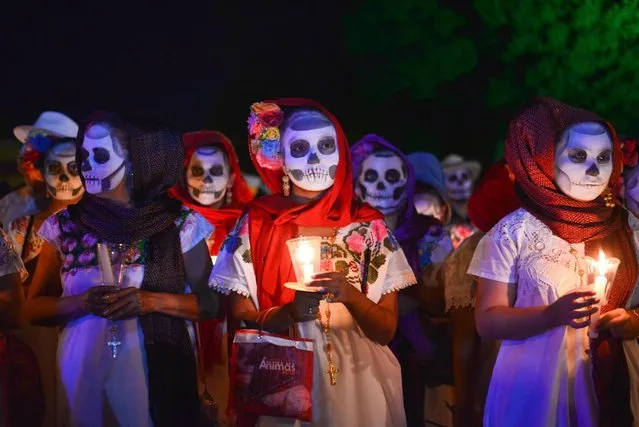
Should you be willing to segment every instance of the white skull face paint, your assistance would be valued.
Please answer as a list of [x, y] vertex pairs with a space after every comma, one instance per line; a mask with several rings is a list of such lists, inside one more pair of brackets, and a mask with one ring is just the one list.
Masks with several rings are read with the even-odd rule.
[[569, 128], [556, 147], [555, 154], [555, 182], [562, 192], [573, 199], [581, 201], [591, 201], [599, 197], [608, 184], [613, 169], [612, 158], [612, 142], [604, 126], [594, 122], [587, 122], [578, 124]]
[[363, 161], [361, 170], [356, 187], [356, 193], [360, 199], [366, 202], [380, 211], [385, 215], [393, 214], [400, 210], [405, 202], [406, 196], [406, 187], [408, 176], [408, 170], [402, 159], [393, 153], [388, 151], [381, 151], [370, 155]]
[[428, 192], [420, 192], [414, 194], [414, 205], [417, 213], [421, 215], [433, 217], [443, 222], [446, 206], [438, 195]]
[[125, 177], [127, 155], [126, 151], [122, 149], [118, 142], [112, 138], [110, 131], [105, 125], [97, 124], [90, 127], [87, 131], [82, 144], [81, 151], [82, 164], [81, 168], [84, 179], [87, 192], [94, 194], [110, 191], [118, 187]]
[[187, 168], [186, 175], [189, 195], [195, 200], [202, 205], [207, 206], [213, 205], [219, 201], [225, 196], [230, 180], [230, 171], [228, 162], [224, 153], [220, 148], [213, 146], [202, 146], [192, 155]]
[[52, 197], [59, 200], [68, 201], [80, 196], [84, 192], [84, 188], [78, 172], [75, 155], [76, 151], [75, 143], [71, 142], [63, 142], [55, 145], [48, 151], [44, 164], [44, 176], [48, 193]]
[[639, 218], [639, 165], [629, 170], [624, 173], [625, 201], [626, 206], [632, 213], [634, 216]]
[[469, 200], [473, 190], [473, 183], [472, 174], [470, 170], [466, 168], [459, 168], [457, 169], [452, 169], [445, 172], [446, 186], [451, 199], [457, 201]]
[[294, 184], [303, 190], [320, 192], [330, 188], [334, 183], [339, 157], [336, 131], [333, 125], [315, 129], [305, 130], [296, 130], [287, 128], [283, 136], [284, 160], [285, 171]]

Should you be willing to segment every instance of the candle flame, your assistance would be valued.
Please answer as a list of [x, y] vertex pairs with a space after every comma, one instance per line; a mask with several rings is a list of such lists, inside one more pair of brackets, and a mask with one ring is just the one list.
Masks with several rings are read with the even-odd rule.
[[296, 252], [296, 257], [299, 262], [303, 264], [308, 264], [312, 263], [314, 256], [314, 251], [312, 247], [306, 242], [302, 240], [299, 245]]
[[599, 275], [601, 276], [605, 276], [609, 267], [610, 267], [610, 263], [608, 259], [605, 256], [604, 252], [601, 249], [599, 252], [599, 261], [595, 262], [595, 266], [599, 271]]

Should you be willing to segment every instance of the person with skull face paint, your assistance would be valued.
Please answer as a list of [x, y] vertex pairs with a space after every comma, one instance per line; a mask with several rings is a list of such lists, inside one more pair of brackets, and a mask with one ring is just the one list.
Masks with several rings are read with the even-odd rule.
[[[33, 274], [39, 263], [39, 256], [44, 240], [37, 234], [37, 230], [46, 219], [56, 212], [78, 201], [84, 190], [77, 168], [75, 156], [76, 152], [75, 145], [78, 129], [77, 123], [62, 113], [48, 111], [41, 114], [33, 125], [17, 126], [14, 130], [15, 137], [23, 143], [18, 159], [18, 169], [22, 172], [31, 191], [13, 193], [5, 197], [0, 205], [9, 205], [14, 209], [7, 209], [3, 226], [16, 251], [20, 256], [29, 274], [23, 283], [24, 296], [28, 294]], [[57, 345], [57, 329], [24, 324], [15, 334], [32, 349], [37, 358], [39, 372], [42, 382], [42, 390], [33, 390], [34, 395], [44, 395], [45, 414], [43, 427], [56, 425], [57, 383], [55, 362]], [[16, 198], [15, 194], [26, 195], [26, 199], [21, 197]]]
[[[253, 198], [252, 192], [240, 169], [239, 160], [231, 142], [222, 132], [212, 131], [197, 131], [184, 134], [183, 139], [185, 150], [184, 176], [180, 184], [172, 188], [169, 193], [173, 197], [179, 199], [183, 204], [204, 216], [215, 229], [208, 240], [209, 252], [213, 261], [217, 258], [220, 246], [241, 215], [243, 209]], [[201, 341], [200, 368], [204, 376], [206, 390], [210, 390], [213, 398], [219, 408], [226, 408], [229, 388], [228, 377], [228, 357], [224, 338], [227, 331], [226, 322], [219, 320], [208, 320], [197, 323], [199, 337]], [[218, 411], [218, 417], [224, 417], [223, 411]]]
[[432, 269], [431, 257], [434, 245], [425, 244], [430, 241], [442, 241], [447, 234], [445, 229], [437, 218], [418, 214], [415, 208], [414, 197], [416, 182], [412, 165], [401, 151], [380, 136], [373, 134], [368, 134], [352, 146], [355, 193], [360, 200], [383, 212], [387, 224], [398, 240], [416, 276], [422, 279], [419, 287], [413, 287], [400, 294], [399, 304], [400, 308], [399, 328], [391, 346], [402, 367], [405, 406], [409, 425], [423, 425], [425, 381], [420, 361], [432, 360], [434, 346], [425, 331], [418, 301], [426, 299], [429, 306], [437, 305], [442, 296], [435, 290], [425, 288], [423, 271]]
[[[84, 127], [77, 157], [87, 190], [79, 203], [50, 217], [39, 231], [45, 241], [41, 254], [48, 267], [60, 269], [60, 276], [48, 275], [38, 266], [25, 310], [32, 322], [64, 325], [59, 340], [58, 363], [64, 397], [62, 404], [68, 408], [70, 419], [65, 425], [76, 426], [195, 426], [199, 412], [192, 321], [215, 316], [219, 307], [218, 299], [208, 287], [211, 262], [206, 241], [213, 228], [202, 216], [168, 196], [167, 192], [179, 179], [183, 171], [184, 151], [180, 135], [165, 125], [142, 119], [126, 119], [112, 113], [100, 113], [91, 118]], [[99, 262], [98, 243], [106, 244], [122, 257], [122, 268], [116, 271], [120, 287], [105, 285]], [[117, 342], [109, 338], [113, 322], [116, 326]]]
[[[346, 139], [337, 120], [319, 104], [305, 99], [283, 99], [275, 102], [253, 104], [249, 126], [251, 157], [260, 176], [273, 194], [253, 201], [225, 242], [211, 276], [214, 288], [231, 295], [232, 315], [246, 323], [255, 324], [263, 311], [271, 309], [265, 316], [264, 326], [268, 331], [283, 332], [294, 326], [298, 336], [313, 340], [314, 356], [312, 401], [313, 422], [304, 425], [341, 427], [371, 425], [401, 426], [406, 424], [402, 400], [400, 368], [393, 354], [386, 346], [394, 334], [397, 322], [397, 291], [415, 283], [415, 277], [395, 239], [388, 230], [379, 212], [354, 199], [350, 155]], [[338, 271], [317, 274], [309, 285], [335, 295], [333, 302], [323, 301], [323, 292], [298, 292], [285, 287], [284, 283], [296, 281], [286, 247], [286, 241], [299, 235], [322, 236], [322, 251], [327, 254], [324, 271]], [[245, 425], [302, 425], [298, 420], [260, 417]], [[324, 344], [327, 312], [330, 312], [330, 347]], [[331, 384], [328, 368], [338, 368], [335, 384]], [[367, 247], [371, 248], [370, 263], [365, 261]], [[247, 414], [241, 412], [239, 422], [246, 422]], [[284, 115], [279, 107], [287, 108]], [[328, 351], [335, 364], [330, 362]]]
[[[479, 279], [475, 317], [479, 333], [485, 338], [502, 340], [489, 388], [484, 417], [484, 426], [518, 425], [525, 416], [527, 425], [584, 426], [633, 426], [633, 413], [628, 364], [624, 355], [622, 338], [615, 334], [628, 322], [637, 325], [638, 316], [623, 311], [637, 282], [637, 260], [624, 209], [614, 204], [612, 192], [620, 176], [622, 164], [622, 150], [613, 128], [591, 112], [569, 106], [551, 98], [538, 98], [511, 121], [506, 141], [506, 159], [516, 179], [516, 192], [523, 207], [503, 218], [479, 243], [468, 272]], [[590, 326], [590, 315], [597, 312], [595, 293], [588, 282], [586, 255], [597, 259], [600, 251], [621, 260], [599, 323]], [[598, 337], [589, 339], [587, 327], [600, 329]]]
[[452, 154], [443, 159], [441, 164], [446, 180], [446, 185], [449, 197], [453, 210], [453, 217], [449, 228], [451, 239], [455, 248], [459, 246], [463, 240], [471, 236], [477, 230], [468, 219], [467, 207], [468, 201], [472, 193], [474, 185], [478, 178], [481, 172], [481, 166], [479, 162], [465, 159], [457, 154]]
[[468, 218], [479, 230], [460, 244], [442, 264], [440, 271], [440, 280], [443, 286], [446, 306], [445, 310], [452, 322], [453, 336], [453, 377], [455, 410], [453, 416], [453, 425], [463, 427], [482, 426], [483, 410], [491, 374], [498, 348], [498, 341], [480, 338], [477, 333], [474, 317], [476, 286], [475, 279], [467, 274], [468, 268], [476, 248], [483, 236], [503, 218], [521, 206], [515, 194], [515, 177], [503, 158], [492, 165], [484, 175], [468, 201]]

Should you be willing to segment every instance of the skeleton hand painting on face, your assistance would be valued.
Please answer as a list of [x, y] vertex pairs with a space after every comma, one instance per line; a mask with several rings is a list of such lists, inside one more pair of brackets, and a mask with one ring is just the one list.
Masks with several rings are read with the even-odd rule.
[[282, 146], [284, 153], [284, 170], [296, 187], [309, 192], [321, 192], [330, 188], [334, 184], [339, 158], [337, 143], [337, 136], [335, 128], [328, 118], [316, 111], [310, 110], [301, 110], [291, 114], [284, 126], [284, 132], [282, 132]]
[[584, 122], [571, 127], [562, 135], [555, 151], [555, 183], [563, 193], [578, 201], [591, 201], [600, 196], [608, 184], [613, 171], [612, 156], [612, 141], [604, 124], [593, 122]]
[[127, 163], [128, 153], [122, 146], [121, 142], [114, 138], [112, 130], [107, 125], [98, 123], [89, 126], [84, 136], [81, 148], [80, 157], [82, 162], [81, 171], [84, 178], [86, 190], [91, 194], [99, 194], [113, 190], [123, 182], [127, 169]]
[[186, 173], [188, 191], [191, 197], [200, 204], [204, 206], [210, 206], [219, 202], [223, 199], [232, 180], [230, 173], [229, 163], [226, 154], [219, 147], [208, 145], [198, 148], [190, 158]]
[[76, 162], [76, 150], [74, 141], [56, 143], [48, 152], [45, 159], [43, 173], [49, 195], [55, 199], [63, 201], [70, 201], [82, 195], [84, 190], [79, 174]]

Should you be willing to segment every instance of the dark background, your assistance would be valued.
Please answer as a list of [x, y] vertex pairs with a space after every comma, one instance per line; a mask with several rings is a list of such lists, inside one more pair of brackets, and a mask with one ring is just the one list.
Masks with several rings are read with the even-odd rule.
[[[602, 97], [591, 90], [606, 73], [597, 69], [582, 73], [586, 77], [572, 78], [587, 64], [597, 66], [595, 59], [614, 48], [624, 50], [625, 56], [606, 60], [605, 67], [637, 75], [633, 50], [639, 45], [639, 25], [628, 26], [638, 14], [614, 1], [600, 0], [605, 10], [591, 10], [570, 1], [549, 11], [533, 0], [471, 0], [449, 1], [443, 0], [255, 1], [99, 2], [24, 1], [2, 6], [0, 17], [2, 73], [0, 80], [0, 140], [11, 140], [13, 126], [32, 123], [43, 110], [60, 110], [78, 121], [95, 109], [105, 109], [148, 115], [168, 121], [185, 131], [207, 128], [223, 131], [235, 142], [244, 168], [252, 170], [246, 151], [246, 118], [251, 102], [282, 97], [310, 97], [322, 103], [339, 118], [351, 144], [368, 132], [378, 133], [407, 152], [430, 150], [441, 157], [453, 152], [488, 163], [498, 157], [509, 117], [534, 94], [550, 94], [587, 108]], [[632, 82], [621, 80], [622, 88], [611, 78], [620, 98], [600, 107], [608, 113], [623, 107], [631, 120], [634, 115]], [[505, 79], [511, 88], [487, 95], [493, 75]], [[548, 74], [549, 80], [534, 82], [527, 70], [534, 76]], [[507, 95], [516, 94], [497, 106], [491, 100]], [[419, 92], [430, 81], [437, 90]], [[5, 142], [3, 169], [7, 167], [6, 148], [15, 144]], [[609, 18], [618, 28], [601, 28]], [[510, 42], [522, 47], [515, 55]], [[623, 38], [626, 47], [612, 45]], [[569, 57], [572, 52], [580, 54], [574, 60]], [[469, 52], [461, 43], [471, 44]]]

